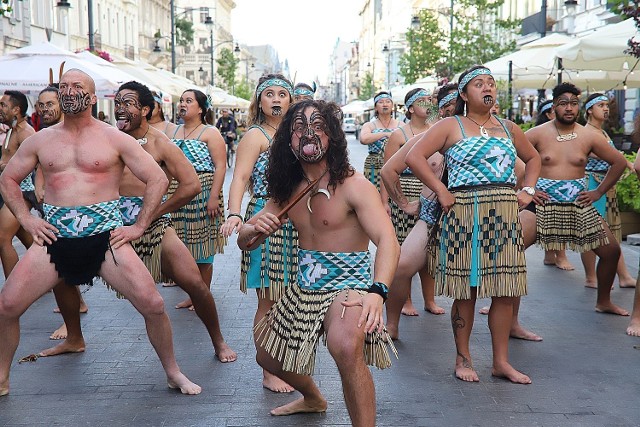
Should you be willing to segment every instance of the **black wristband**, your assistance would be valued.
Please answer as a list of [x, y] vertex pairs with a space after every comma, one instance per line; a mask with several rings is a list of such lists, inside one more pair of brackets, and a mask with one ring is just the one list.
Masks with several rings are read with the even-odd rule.
[[244, 219], [240, 214], [236, 213], [230, 213], [229, 215], [228, 213], [227, 219], [231, 218], [232, 217], [236, 217], [240, 219], [240, 220], [244, 222]]
[[384, 302], [386, 302], [388, 296], [388, 292], [389, 290], [386, 284], [385, 284], [381, 282], [374, 282], [367, 290], [367, 292], [371, 293], [375, 293], [381, 296], [382, 297]]

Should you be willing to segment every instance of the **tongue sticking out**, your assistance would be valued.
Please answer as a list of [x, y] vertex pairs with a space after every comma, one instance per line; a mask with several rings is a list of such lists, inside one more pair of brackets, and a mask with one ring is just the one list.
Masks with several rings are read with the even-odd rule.
[[307, 144], [302, 147], [302, 152], [307, 156], [313, 156], [317, 154], [317, 147], [315, 144], [311, 143], [309, 144]]
[[128, 122], [127, 120], [123, 119], [118, 119], [116, 123], [119, 130], [123, 130], [126, 126]]

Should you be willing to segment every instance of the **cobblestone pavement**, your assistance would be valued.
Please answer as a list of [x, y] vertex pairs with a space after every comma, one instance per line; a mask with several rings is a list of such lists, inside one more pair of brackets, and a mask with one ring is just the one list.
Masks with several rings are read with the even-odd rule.
[[[232, 240], [225, 254], [216, 256], [213, 289], [227, 342], [240, 354], [237, 363], [223, 364], [214, 359], [210, 340], [202, 324], [192, 312], [171, 308], [186, 296], [179, 288], [161, 288], [173, 326], [176, 354], [184, 373], [204, 387], [202, 394], [191, 398], [167, 389], [161, 366], [147, 339], [142, 319], [128, 302], [118, 299], [102, 285], [95, 286], [84, 294], [91, 310], [82, 317], [87, 347], [85, 353], [38, 359], [35, 363], [17, 363], [18, 359], [54, 344], [47, 337], [60, 324], [60, 316], [52, 313], [55, 303], [51, 293], [38, 300], [23, 316], [21, 341], [12, 369], [11, 395], [0, 398], [0, 426], [327, 426], [350, 425], [337, 370], [325, 347], [320, 347], [315, 378], [330, 404], [327, 413], [276, 418], [269, 416], [269, 408], [286, 403], [297, 396], [273, 394], [261, 387], [261, 371], [255, 362], [251, 326], [257, 300], [253, 294], [245, 295], [238, 291], [240, 251]], [[511, 363], [531, 376], [533, 385], [516, 385], [491, 377], [491, 346], [486, 317], [477, 315], [471, 346], [481, 383], [465, 384], [452, 376], [455, 352], [448, 314], [438, 317], [422, 311], [419, 317], [402, 317], [400, 341], [396, 342], [400, 357], [388, 371], [373, 370], [377, 391], [378, 426], [640, 426], [640, 339], [625, 336], [628, 318], [595, 313], [595, 290], [584, 288], [582, 267], [568, 273], [542, 264], [542, 253], [534, 247], [527, 252], [529, 295], [523, 299], [521, 318], [524, 324], [543, 336], [544, 342], [510, 341]], [[615, 287], [612, 300], [630, 310], [634, 291]], [[639, 248], [623, 245], [623, 251], [632, 273], [637, 274]], [[353, 164], [360, 168], [367, 150], [349, 138]], [[570, 252], [570, 261], [580, 267], [579, 255]], [[414, 283], [413, 302], [422, 301]], [[436, 299], [449, 312], [450, 300]]]

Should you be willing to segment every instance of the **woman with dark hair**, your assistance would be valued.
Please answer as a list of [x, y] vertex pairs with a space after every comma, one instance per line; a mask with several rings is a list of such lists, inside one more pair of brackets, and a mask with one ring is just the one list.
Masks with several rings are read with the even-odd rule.
[[177, 126], [169, 121], [167, 117], [165, 117], [162, 107], [163, 101], [162, 94], [154, 91], [152, 93], [154, 100], [154, 107], [151, 113], [151, 118], [148, 122], [150, 125], [164, 133], [167, 137], [171, 138], [175, 133]]
[[547, 122], [555, 118], [555, 111], [553, 108], [553, 100], [547, 100], [542, 102], [538, 105], [537, 112], [538, 112], [536, 121], [535, 126], [538, 126]]
[[[189, 249], [197, 264], [204, 282], [210, 286], [212, 279], [214, 254], [223, 252], [227, 240], [219, 230], [224, 218], [224, 205], [222, 188], [226, 171], [226, 146], [220, 133], [215, 127], [206, 125], [204, 119], [208, 106], [208, 98], [203, 92], [194, 89], [183, 92], [179, 105], [179, 116], [184, 120], [184, 124], [177, 126], [172, 136], [172, 140], [183, 152], [195, 168], [203, 191], [186, 205], [171, 215], [175, 231]], [[191, 300], [188, 299], [178, 304], [177, 308], [192, 307]]]
[[383, 154], [385, 145], [387, 140], [394, 130], [399, 126], [399, 123], [392, 115], [394, 107], [390, 92], [382, 91], [374, 96], [374, 104], [375, 114], [374, 119], [362, 126], [360, 137], [361, 144], [368, 146], [368, 155], [365, 160], [364, 165], [364, 174], [380, 191], [380, 171], [384, 163]]
[[[282, 74], [268, 74], [261, 76], [249, 108], [249, 128], [238, 144], [236, 162], [229, 194], [229, 212], [221, 230], [225, 238], [239, 230], [244, 221], [248, 220], [263, 209], [268, 199], [265, 171], [272, 158], [268, 153], [273, 137], [290, 106], [293, 98], [293, 89], [290, 82]], [[243, 252], [241, 269], [240, 288], [245, 294], [248, 289], [256, 289], [258, 304], [254, 320], [254, 324], [265, 315], [271, 307], [282, 295], [286, 286], [294, 281], [297, 273], [297, 231], [288, 223], [277, 233], [271, 236], [256, 249]], [[263, 387], [275, 392], [290, 392], [294, 389], [275, 375], [263, 369]], [[240, 214], [243, 195], [248, 187], [251, 198], [244, 217]]]
[[[425, 131], [438, 119], [438, 111], [437, 106], [433, 104], [430, 92], [422, 88], [416, 88], [409, 91], [405, 96], [404, 103], [406, 110], [405, 116], [410, 120], [401, 126], [392, 133], [387, 142], [384, 152], [384, 163], [386, 164], [389, 160], [408, 140]], [[400, 190], [407, 205], [401, 207], [395, 202], [389, 199], [389, 192], [383, 184], [380, 189], [381, 199], [391, 217], [399, 243], [401, 246], [418, 219], [419, 209], [419, 202], [423, 184], [412, 172], [410, 168], [406, 168], [399, 177]], [[434, 284], [433, 280], [424, 268], [419, 270], [424, 300], [424, 309], [434, 314], [443, 314], [444, 310], [435, 303], [434, 296]], [[417, 316], [418, 312], [412, 303], [410, 286], [408, 296], [401, 311], [403, 315]]]
[[[610, 145], [615, 147], [612, 140], [603, 127], [609, 117], [609, 98], [601, 93], [594, 93], [587, 98], [585, 105], [586, 128], [602, 134], [606, 138]], [[592, 204], [608, 225], [613, 235], [618, 242], [622, 242], [621, 220], [615, 185], [597, 201]], [[588, 180], [588, 192], [597, 188], [604, 178], [611, 165], [591, 153], [588, 159], [585, 169], [585, 173]], [[581, 252], [582, 262], [585, 270], [587, 287], [597, 288], [596, 267], [596, 255], [593, 251]], [[626, 266], [622, 251], [617, 266], [617, 273], [620, 287], [635, 287], [636, 279], [632, 277]], [[633, 165], [628, 161], [628, 168], [633, 171]]]
[[[532, 382], [529, 377], [513, 368], [508, 359], [508, 345], [514, 307], [519, 297], [527, 293], [526, 268], [522, 230], [518, 217], [519, 209], [530, 204], [541, 165], [540, 157], [518, 126], [511, 122], [493, 116], [489, 113], [496, 99], [496, 83], [488, 68], [481, 66], [475, 66], [461, 74], [454, 118], [443, 119], [426, 132], [407, 155], [406, 162], [415, 174], [435, 192], [443, 211], [438, 223], [435, 274], [437, 292], [455, 298], [451, 310], [451, 317], [456, 350], [455, 376], [464, 381], [480, 381], [471, 360], [469, 344], [474, 319], [476, 298], [492, 297], [489, 320], [493, 351], [492, 375], [506, 378], [515, 383], [527, 384]], [[428, 160], [437, 151], [444, 155], [448, 178], [446, 186], [431, 170]], [[518, 156], [526, 163], [522, 191], [515, 192], [515, 164]]]
[[295, 85], [293, 94], [294, 98], [294, 102], [298, 102], [304, 100], [313, 100], [316, 90], [316, 85], [314, 81], [312, 86], [302, 82]]

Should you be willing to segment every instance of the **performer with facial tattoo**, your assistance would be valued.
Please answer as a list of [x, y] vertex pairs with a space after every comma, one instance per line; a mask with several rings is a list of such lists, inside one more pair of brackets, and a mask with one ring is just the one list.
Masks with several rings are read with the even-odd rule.
[[[173, 229], [169, 213], [185, 205], [202, 190], [195, 170], [183, 153], [161, 132], [149, 125], [148, 121], [154, 102], [151, 92], [147, 87], [137, 82], [133, 81], [122, 85], [114, 97], [114, 116], [121, 126], [121, 130], [136, 139], [163, 170], [169, 179], [176, 179], [177, 186], [172, 196], [163, 201], [154, 214], [152, 222], [141, 237], [131, 242], [132, 246], [151, 274], [155, 282], [159, 283], [167, 279], [173, 281], [188, 293], [193, 302], [196, 313], [200, 318], [208, 331], [214, 347], [216, 357], [223, 362], [234, 362], [238, 356], [225, 342], [221, 332], [215, 302], [207, 284], [203, 282], [197, 266], [190, 253]], [[120, 193], [119, 205], [124, 225], [133, 225], [141, 211], [144, 200], [144, 184], [129, 169], [125, 168], [119, 191]], [[66, 342], [40, 353], [39, 356], [50, 356], [68, 352], [76, 352], [79, 347], [84, 348], [84, 341], [80, 327], [79, 317], [70, 312], [62, 312], [65, 322], [73, 325]], [[69, 286], [57, 285], [54, 291], [60, 294], [56, 298], [71, 299], [75, 296]]]
[[[609, 119], [609, 98], [601, 93], [594, 93], [587, 98], [585, 105], [585, 113], [587, 121], [585, 128], [602, 134], [611, 146], [615, 148], [612, 140], [603, 128], [603, 124]], [[621, 221], [617, 198], [615, 184], [610, 190], [593, 204], [600, 215], [605, 221], [609, 227], [617, 242], [622, 242]], [[589, 191], [597, 188], [605, 176], [609, 168], [609, 164], [591, 154], [585, 168]], [[593, 251], [581, 252], [582, 262], [585, 270], [587, 287], [596, 288], [597, 281], [596, 276], [596, 256]], [[635, 287], [636, 280], [627, 269], [622, 251], [618, 260], [617, 271], [620, 287]], [[627, 167], [634, 172], [633, 164], [627, 161]]]
[[[180, 148], [195, 168], [203, 191], [186, 205], [172, 213], [173, 226], [179, 237], [186, 245], [198, 265], [203, 281], [208, 285], [212, 283], [214, 254], [223, 253], [227, 240], [220, 231], [224, 216], [224, 202], [222, 188], [226, 171], [226, 145], [219, 131], [213, 126], [205, 124], [205, 116], [209, 108], [207, 96], [199, 90], [187, 90], [180, 97], [179, 114], [184, 120], [184, 124], [176, 127], [172, 137], [173, 142]], [[188, 299], [176, 305], [176, 308], [192, 308], [192, 301]], [[170, 194], [175, 190], [175, 185], [171, 185]]]
[[[384, 327], [382, 307], [387, 294], [387, 286], [397, 265], [399, 248], [391, 222], [386, 214], [376, 190], [362, 174], [355, 172], [348, 160], [346, 139], [337, 115], [338, 107], [330, 102], [304, 100], [291, 106], [276, 134], [270, 152], [270, 160], [267, 172], [269, 200], [264, 209], [245, 224], [239, 232], [238, 244], [242, 250], [251, 249], [288, 222], [286, 218], [280, 219], [276, 214], [305, 188], [309, 191], [285, 214], [299, 231], [298, 273], [297, 282], [288, 287], [284, 295], [254, 328], [258, 349], [257, 361], [266, 369], [282, 378], [303, 394], [302, 398], [273, 410], [272, 415], [327, 411], [327, 403], [310, 376], [314, 369], [316, 348], [321, 335], [325, 336], [327, 346], [339, 369], [347, 408], [353, 426], [374, 426], [376, 413], [374, 384], [367, 363], [384, 369], [392, 364], [386, 346], [394, 347]], [[371, 241], [377, 248], [373, 279], [368, 248]]]
[[298, 83], [295, 85], [293, 94], [294, 96], [294, 102], [298, 102], [304, 100], [313, 100], [316, 90], [316, 85], [314, 81], [312, 86], [305, 83]]
[[[532, 213], [522, 218], [523, 227], [533, 227], [533, 214], [535, 212], [536, 240], [544, 250], [558, 250], [571, 249], [579, 252], [594, 251], [599, 258], [596, 275], [598, 291], [596, 311], [628, 316], [629, 312], [611, 302], [610, 294], [620, 254], [620, 247], [607, 225], [592, 204], [605, 195], [619, 179], [627, 164], [623, 156], [610, 145], [602, 133], [584, 127], [578, 124], [580, 90], [570, 83], [562, 83], [553, 89], [553, 108], [555, 112], [555, 119], [526, 131], [528, 139], [539, 153], [542, 160], [542, 167], [533, 202], [528, 208]], [[588, 159], [592, 153], [611, 166], [595, 190], [588, 190], [585, 172]]]
[[[406, 165], [399, 175], [390, 176], [388, 181], [381, 175], [385, 185], [381, 186], [380, 192], [382, 202], [391, 213], [391, 217], [399, 244], [402, 245], [417, 221], [420, 207], [420, 196], [423, 186], [421, 182]], [[384, 152], [384, 159], [385, 165], [389, 160], [408, 140], [425, 131], [438, 119], [438, 109], [432, 102], [430, 92], [421, 88], [415, 88], [408, 92], [405, 97], [406, 116], [410, 121], [402, 125], [392, 133], [387, 142]], [[444, 310], [435, 303], [434, 296], [434, 283], [425, 268], [420, 268], [420, 276], [424, 301], [424, 310], [436, 314], [443, 314]], [[409, 286], [408, 292], [402, 292], [406, 297], [402, 311], [402, 315], [417, 316], [418, 312], [412, 302]], [[395, 330], [390, 333], [392, 337], [397, 338], [397, 322], [395, 322]], [[391, 185], [396, 187], [387, 187], [387, 183]], [[393, 193], [390, 201], [389, 196]]]
[[[66, 119], [58, 125], [45, 129], [26, 140], [7, 166], [0, 179], [0, 188], [7, 204], [25, 229], [33, 236], [35, 244], [31, 246], [7, 279], [0, 296], [0, 396], [9, 393], [9, 369], [18, 344], [20, 332], [19, 319], [30, 305], [60, 282], [70, 286], [89, 283], [98, 274], [117, 291], [124, 295], [144, 317], [149, 338], [165, 370], [169, 387], [179, 389], [185, 394], [198, 394], [202, 390], [181, 373], [174, 356], [171, 327], [160, 295], [151, 276], [129, 243], [141, 236], [148, 227], [169, 183], [163, 171], [133, 138], [91, 117], [91, 107], [97, 103], [94, 80], [81, 70], [71, 69], [63, 75], [60, 82], [60, 104]], [[118, 206], [119, 186], [125, 165], [144, 184], [144, 204], [135, 224], [124, 227]], [[43, 171], [45, 186], [45, 220], [30, 215], [22, 196], [19, 184], [39, 162]], [[67, 301], [57, 300], [61, 309], [77, 314], [79, 306], [65, 307]]]
[[[405, 161], [416, 175], [435, 192], [443, 211], [438, 224], [435, 270], [436, 292], [455, 299], [450, 312], [456, 348], [455, 376], [464, 381], [480, 381], [471, 359], [469, 344], [474, 319], [476, 298], [492, 297], [492, 304], [489, 319], [493, 351], [492, 375], [506, 378], [515, 383], [527, 384], [531, 382], [529, 377], [513, 368], [508, 359], [508, 342], [513, 309], [516, 298], [526, 294], [526, 268], [522, 232], [518, 218], [518, 206], [523, 207], [532, 201], [532, 195], [525, 189], [534, 187], [540, 167], [540, 158], [517, 125], [494, 117], [489, 113], [496, 99], [496, 83], [489, 69], [476, 65], [461, 74], [458, 90], [459, 94], [454, 117], [442, 120], [429, 129], [409, 152]], [[433, 172], [428, 160], [436, 151], [444, 155], [448, 178], [446, 186]], [[515, 192], [516, 177], [514, 170], [517, 156], [525, 162], [524, 191]]]
[[389, 92], [382, 91], [375, 95], [374, 100], [375, 118], [362, 126], [360, 137], [361, 144], [368, 146], [368, 155], [365, 160], [364, 167], [364, 174], [376, 187], [380, 192], [380, 178], [379, 174], [384, 162], [384, 150], [386, 142], [395, 129], [399, 126], [399, 122], [392, 116], [394, 105]]
[[[401, 246], [400, 258], [386, 306], [387, 318], [387, 328], [392, 339], [399, 339], [399, 326], [400, 316], [410, 295], [412, 277], [419, 272], [425, 298], [425, 309], [434, 314], [444, 314], [444, 310], [436, 305], [434, 297], [435, 293], [434, 273], [434, 226], [439, 218], [441, 210], [434, 193], [420, 181], [421, 188], [418, 202], [408, 201], [401, 184], [401, 176], [408, 169], [405, 161], [407, 154], [416, 142], [420, 140], [422, 133], [430, 128], [431, 124], [422, 131], [407, 140], [396, 153], [386, 161], [380, 173], [385, 187], [390, 189], [389, 195], [403, 210], [413, 212], [419, 208], [418, 219]], [[436, 104], [441, 107], [438, 111], [441, 118], [447, 113], [446, 109], [457, 100], [457, 85], [452, 83], [442, 87], [438, 93]], [[441, 153], [434, 153], [428, 162], [435, 175], [442, 179], [444, 162]], [[423, 109], [413, 108], [411, 120], [415, 120], [422, 114], [426, 120]], [[385, 157], [389, 149], [393, 150], [395, 131], [392, 136], [385, 151]]]
[[[26, 119], [28, 104], [26, 96], [20, 92], [7, 90], [0, 99], [0, 123], [6, 125], [6, 133], [0, 133], [0, 140], [2, 144], [0, 162], [0, 173], [2, 173], [23, 142], [30, 136], [35, 133], [34, 129], [29, 125]], [[0, 210], [0, 258], [4, 272], [4, 276], [8, 277], [18, 261], [18, 255], [13, 245], [13, 239], [16, 235], [26, 248], [30, 247], [33, 241], [30, 234], [23, 229], [18, 220], [7, 205], [1, 205]], [[42, 209], [37, 199], [34, 182], [32, 178], [33, 169], [20, 184], [22, 195], [29, 209], [33, 208]]]
[[[293, 90], [289, 81], [282, 74], [267, 74], [260, 78], [250, 106], [249, 120], [250, 126], [238, 145], [236, 162], [229, 194], [229, 213], [221, 231], [226, 237], [239, 230], [244, 220], [247, 220], [263, 209], [268, 199], [266, 172], [269, 162], [269, 150], [273, 137], [292, 101]], [[271, 307], [282, 295], [286, 286], [295, 281], [297, 270], [297, 231], [288, 223], [282, 229], [264, 241], [259, 247], [249, 251], [244, 251], [242, 257], [240, 290], [246, 293], [248, 289], [256, 289], [258, 301], [254, 324], [264, 316]], [[294, 390], [290, 385], [263, 369], [263, 387], [275, 392], [290, 392]], [[248, 187], [251, 194], [251, 198], [244, 219], [240, 213], [243, 194]]]

